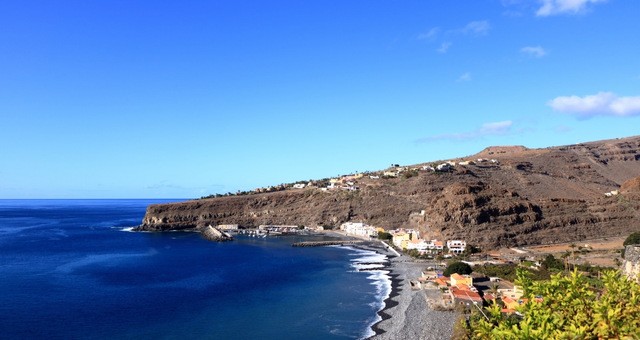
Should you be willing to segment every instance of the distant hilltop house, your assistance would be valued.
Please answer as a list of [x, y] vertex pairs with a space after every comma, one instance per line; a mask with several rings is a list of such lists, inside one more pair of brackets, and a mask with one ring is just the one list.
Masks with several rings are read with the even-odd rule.
[[619, 194], [619, 190], [615, 190], [608, 192], [604, 194], [606, 197], [610, 197], [615, 196]]
[[383, 176], [390, 177], [396, 177], [398, 176], [398, 172], [396, 171], [385, 171], [383, 174]]
[[294, 189], [303, 189], [305, 186], [305, 184], [299, 183], [295, 184], [293, 186]]
[[[452, 170], [454, 166], [452, 164], [448, 163], [443, 163], [438, 165], [437, 165], [435, 169], [437, 171], [443, 172]], [[454, 162], [453, 164], [455, 164]]]
[[485, 163], [490, 162], [496, 164], [500, 163], [497, 161], [499, 160], [493, 159], [488, 159], [482, 158], [478, 158], [477, 161], [479, 163]]

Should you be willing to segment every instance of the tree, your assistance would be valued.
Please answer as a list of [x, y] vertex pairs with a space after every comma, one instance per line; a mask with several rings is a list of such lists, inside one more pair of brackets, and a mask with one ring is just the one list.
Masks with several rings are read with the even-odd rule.
[[564, 266], [563, 261], [560, 260], [555, 258], [552, 254], [548, 254], [541, 263], [544, 268], [549, 269], [563, 270]]
[[449, 276], [454, 273], [461, 274], [471, 274], [472, 270], [471, 266], [466, 263], [462, 262], [454, 262], [449, 265], [445, 270], [443, 274], [445, 276]]
[[385, 240], [390, 240], [392, 239], [392, 235], [391, 234], [387, 232], [379, 231], [378, 234], [378, 239]]
[[499, 294], [499, 287], [500, 287], [496, 282], [489, 287], [490, 292], [494, 295], [493, 296], [497, 298]]
[[633, 233], [627, 237], [623, 243], [623, 246], [638, 244], [640, 244], [640, 232], [635, 232]]

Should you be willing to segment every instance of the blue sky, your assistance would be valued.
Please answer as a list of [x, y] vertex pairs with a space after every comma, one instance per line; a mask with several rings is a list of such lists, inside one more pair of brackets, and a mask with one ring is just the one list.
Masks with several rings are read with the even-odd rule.
[[391, 163], [412, 164], [473, 154], [490, 145], [520, 145], [542, 147], [637, 135], [640, 127], [640, 2], [631, 0], [541, 0], [320, 1], [4, 1], [0, 5], [0, 198], [190, 198], [312, 178], [322, 178], [358, 171], [383, 169]]

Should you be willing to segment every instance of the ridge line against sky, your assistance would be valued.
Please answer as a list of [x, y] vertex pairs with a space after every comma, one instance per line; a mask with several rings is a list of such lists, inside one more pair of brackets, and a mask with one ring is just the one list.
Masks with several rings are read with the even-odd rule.
[[332, 4], [316, 1], [158, 3], [150, 1], [81, 2], [6, 2], [0, 4], [0, 44], [6, 47], [0, 58], [0, 198], [121, 198], [196, 197], [386, 167], [389, 163], [412, 164], [473, 154], [490, 145], [522, 145], [535, 148], [637, 135], [640, 118], [640, 45], [634, 43], [640, 32], [635, 13], [640, 13], [640, 2], [618, 0], [455, 0], [447, 1], [366, 2], [348, 1]]

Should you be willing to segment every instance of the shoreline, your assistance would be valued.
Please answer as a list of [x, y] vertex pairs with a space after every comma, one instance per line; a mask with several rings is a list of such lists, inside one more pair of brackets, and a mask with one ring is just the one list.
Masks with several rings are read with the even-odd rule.
[[377, 244], [372, 243], [359, 245], [353, 248], [374, 251], [379, 254], [386, 255], [390, 265], [380, 269], [387, 272], [387, 276], [391, 283], [391, 290], [388, 295], [383, 301], [384, 307], [376, 313], [381, 319], [369, 327], [375, 334], [364, 338], [368, 340], [415, 339], [436, 339], [449, 338], [452, 334], [455, 321], [455, 312], [434, 310], [428, 305], [425, 291], [411, 288], [410, 280], [419, 277], [426, 263], [416, 262], [406, 256], [396, 256], [392, 254], [381, 244], [376, 242]]

